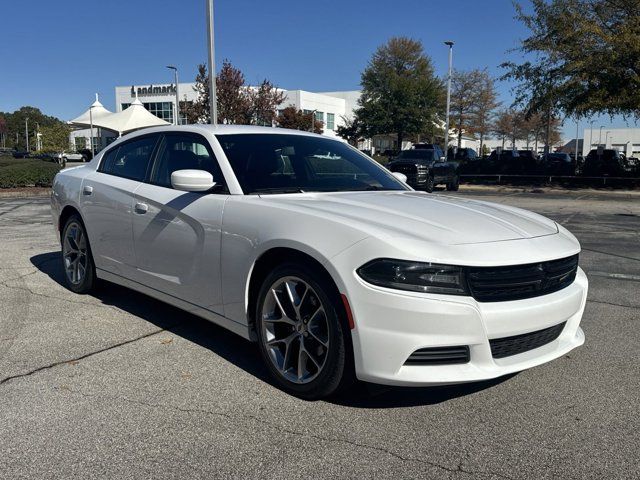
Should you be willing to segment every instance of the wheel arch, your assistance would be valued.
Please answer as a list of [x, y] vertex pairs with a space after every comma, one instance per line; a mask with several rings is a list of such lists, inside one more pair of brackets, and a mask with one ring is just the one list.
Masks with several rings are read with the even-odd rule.
[[329, 262], [320, 256], [291, 246], [274, 246], [261, 253], [255, 260], [249, 273], [246, 292], [246, 310], [250, 336], [255, 339], [255, 312], [258, 300], [258, 294], [264, 280], [270, 271], [277, 265], [286, 261], [297, 261], [308, 264], [318, 270], [333, 288], [333, 293], [336, 299], [336, 305], [342, 320], [346, 321], [347, 313], [343, 305], [339, 300], [344, 288], [336, 271], [331, 268]]

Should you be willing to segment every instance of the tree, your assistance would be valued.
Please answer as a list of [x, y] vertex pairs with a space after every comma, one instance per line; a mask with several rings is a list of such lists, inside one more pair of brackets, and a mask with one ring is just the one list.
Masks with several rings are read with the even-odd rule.
[[0, 115], [0, 145], [4, 148], [6, 145], [6, 136], [8, 131], [6, 119], [5, 119], [4, 115]]
[[276, 108], [284, 102], [286, 94], [278, 89], [269, 81], [265, 78], [257, 88], [248, 90], [248, 98], [250, 106], [249, 111], [251, 123], [264, 126], [271, 126], [276, 121], [277, 115]]
[[51, 125], [40, 126], [40, 132], [42, 135], [42, 151], [61, 151], [69, 149], [69, 136], [71, 131], [70, 127], [62, 122], [58, 122]]
[[[43, 114], [38, 108], [30, 106], [24, 106], [19, 109], [11, 113], [2, 113], [6, 123], [5, 132], [5, 138], [6, 146], [13, 148], [26, 149], [25, 127], [28, 122], [29, 145], [31, 150], [36, 148], [35, 136], [36, 124], [39, 124], [40, 132], [44, 128], [61, 124], [65, 124], [55, 117]], [[65, 144], [66, 149], [68, 145], [68, 138]]]
[[185, 115], [189, 124], [202, 123], [209, 123], [210, 119], [209, 111], [210, 109], [210, 96], [209, 79], [206, 64], [198, 64], [198, 73], [195, 80], [194, 90], [197, 95], [196, 101], [190, 102], [181, 102], [181, 110]]
[[250, 124], [251, 115], [250, 112], [251, 106], [249, 96], [244, 88], [245, 80], [243, 73], [238, 69], [232, 66], [228, 60], [224, 60], [220, 71], [216, 78], [216, 88], [218, 112], [218, 122], [222, 124]]
[[362, 127], [359, 120], [356, 116], [347, 117], [342, 115], [342, 123], [344, 124], [338, 126], [336, 130], [336, 134], [344, 139], [353, 146], [357, 146], [358, 142], [362, 137]]
[[[269, 81], [265, 79], [260, 85], [254, 88], [245, 85], [245, 78], [242, 72], [228, 61], [224, 59], [222, 67], [216, 78], [216, 87], [218, 118], [218, 123], [229, 124], [247, 124], [270, 125], [275, 120], [277, 107], [283, 103], [285, 96], [284, 92], [280, 91]], [[208, 123], [210, 119], [210, 108], [209, 77], [206, 65], [199, 64], [194, 89], [197, 94], [197, 100], [193, 102], [181, 102], [181, 109], [185, 114], [189, 123]]]
[[516, 18], [523, 22], [530, 32], [529, 36], [521, 41], [519, 52], [532, 59], [521, 63], [509, 62], [502, 64], [508, 70], [504, 77], [521, 82], [516, 89], [516, 100], [527, 107], [528, 113], [545, 112], [549, 118], [555, 113], [562, 112], [568, 116], [586, 116], [597, 113], [618, 114], [640, 116], [640, 0], [532, 0], [532, 12], [527, 14], [522, 6], [516, 4]]
[[484, 81], [481, 70], [475, 69], [470, 71], [465, 71], [455, 70], [452, 75], [451, 102], [451, 110], [454, 123], [458, 135], [457, 147], [461, 149], [462, 133], [469, 130], [470, 121], [477, 104], [480, 86]]
[[511, 137], [513, 133], [514, 129], [514, 125], [515, 115], [513, 111], [507, 109], [503, 109], [498, 112], [494, 123], [492, 129], [493, 134], [502, 141], [502, 147], [504, 150], [506, 139]]
[[497, 99], [497, 94], [493, 80], [485, 69], [480, 72], [477, 84], [477, 94], [475, 100], [475, 104], [469, 119], [470, 129], [473, 133], [479, 135], [480, 143], [480, 152], [483, 152], [484, 140], [492, 132], [493, 122], [495, 118], [495, 112], [501, 103]]
[[294, 106], [289, 106], [281, 110], [276, 120], [279, 127], [297, 130], [310, 131], [312, 123], [314, 133], [322, 134], [323, 130], [323, 122], [317, 120], [312, 112], [306, 113], [301, 110], [296, 109]]
[[406, 135], [421, 133], [442, 107], [444, 96], [444, 88], [442, 83], [435, 75], [431, 60], [424, 54], [421, 42], [403, 37], [394, 37], [377, 49], [361, 76], [362, 92], [356, 114], [365, 134], [372, 135], [393, 133], [397, 135], [398, 148], [402, 147], [402, 142]]

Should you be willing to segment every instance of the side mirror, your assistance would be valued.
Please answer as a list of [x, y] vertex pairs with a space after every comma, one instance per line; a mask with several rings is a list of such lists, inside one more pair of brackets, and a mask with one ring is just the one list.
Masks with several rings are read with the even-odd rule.
[[407, 181], [407, 176], [402, 173], [398, 172], [392, 172], [392, 175], [398, 180], [404, 183], [408, 182]]
[[446, 157], [445, 156], [441, 156], [440, 159], [441, 163], [442, 162], [446, 161]]
[[203, 170], [196, 170], [187, 169], [183, 170], [176, 170], [171, 175], [171, 184], [174, 189], [189, 192], [202, 192], [210, 190], [215, 184], [211, 173]]

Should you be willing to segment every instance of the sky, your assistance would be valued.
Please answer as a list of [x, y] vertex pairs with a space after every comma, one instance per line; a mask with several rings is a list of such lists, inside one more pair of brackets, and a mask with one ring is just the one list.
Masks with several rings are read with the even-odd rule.
[[[360, 76], [374, 50], [393, 36], [408, 36], [421, 41], [439, 76], [446, 75], [448, 55], [444, 40], [454, 40], [454, 69], [487, 68], [495, 78], [503, 73], [499, 63], [521, 57], [517, 52], [509, 52], [528, 31], [515, 19], [511, 0], [340, 0], [215, 0], [216, 63], [219, 68], [224, 58], [242, 70], [248, 83], [253, 84], [267, 78], [280, 88], [322, 91], [359, 89]], [[12, 111], [24, 105], [36, 106], [46, 114], [68, 120], [82, 113], [92, 102], [96, 92], [107, 109], [114, 109], [114, 86], [173, 82], [173, 74], [164, 67], [170, 64], [178, 66], [181, 82], [194, 81], [197, 64], [207, 62], [206, 0], [45, 0], [17, 1], [3, 0], [0, 8], [3, 36], [0, 46], [0, 111]], [[499, 81], [498, 90], [505, 107], [512, 102], [511, 84]], [[596, 120], [595, 126], [625, 127], [626, 121], [604, 117]], [[575, 124], [566, 123], [565, 138], [575, 136]]]

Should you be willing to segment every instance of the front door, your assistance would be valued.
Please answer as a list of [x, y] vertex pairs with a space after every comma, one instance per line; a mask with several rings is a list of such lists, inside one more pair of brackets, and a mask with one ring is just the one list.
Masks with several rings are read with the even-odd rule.
[[[220, 249], [223, 207], [227, 197], [223, 177], [208, 142], [200, 135], [188, 133], [175, 134], [165, 134], [160, 144], [150, 176], [149, 182], [141, 185], [135, 192], [133, 218], [133, 234], [137, 269], [135, 281], [200, 307], [222, 314], [222, 300], [220, 284]], [[173, 189], [171, 185], [171, 172], [181, 169], [199, 169], [211, 172], [217, 185], [212, 192], [202, 193], [186, 192]]]
[[132, 213], [134, 206], [134, 192], [141, 185], [147, 171], [153, 150], [159, 138], [157, 134], [135, 138], [117, 146], [106, 152], [97, 171], [87, 175], [83, 181], [80, 196], [81, 209], [84, 215], [88, 235], [96, 268], [130, 278], [135, 268], [135, 257], [132, 232]]

